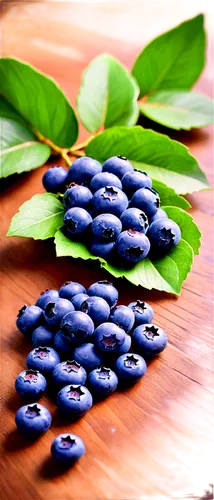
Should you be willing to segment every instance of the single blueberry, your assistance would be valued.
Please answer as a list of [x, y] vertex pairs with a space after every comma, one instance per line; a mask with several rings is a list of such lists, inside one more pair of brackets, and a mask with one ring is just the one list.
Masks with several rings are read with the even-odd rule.
[[92, 194], [90, 190], [87, 187], [78, 185], [71, 185], [65, 192], [63, 199], [63, 203], [66, 210], [67, 210], [74, 207], [78, 207], [83, 208], [87, 210], [90, 208], [90, 203], [92, 199]]
[[91, 180], [90, 184], [90, 188], [93, 193], [100, 189], [109, 185], [117, 187], [121, 189], [122, 191], [122, 184], [119, 178], [115, 175], [111, 173], [107, 172], [103, 172], [96, 174]]
[[129, 208], [123, 212], [120, 218], [123, 228], [123, 230], [127, 230], [131, 229], [146, 234], [147, 230], [148, 230], [149, 224], [148, 219], [145, 213], [141, 210], [137, 208], [131, 207], [133, 208]]
[[150, 224], [158, 219], [164, 219], [162, 218], [167, 219], [168, 217], [168, 216], [164, 210], [160, 208], [158, 208], [155, 214], [151, 217], [149, 221], [150, 223]]
[[153, 222], [150, 226], [148, 232], [148, 237], [149, 237], [152, 249], [161, 252], [167, 252], [177, 245], [181, 238], [181, 232], [179, 226], [173, 220], [161, 218]]
[[63, 362], [56, 365], [52, 373], [52, 382], [57, 388], [61, 388], [67, 385], [71, 384], [84, 385], [86, 381], [87, 375], [85, 370], [78, 362], [74, 360], [70, 361], [68, 360]]
[[72, 298], [76, 295], [82, 293], [86, 293], [86, 288], [85, 290], [84, 286], [77, 282], [70, 281], [66, 281], [61, 287], [59, 291], [59, 296], [66, 299], [71, 301]]
[[73, 419], [81, 417], [89, 411], [92, 406], [93, 402], [92, 396], [88, 389], [85, 386], [74, 384], [68, 385], [62, 388], [59, 392], [57, 396], [57, 404], [61, 412], [69, 416]]
[[160, 328], [153, 324], [144, 324], [138, 326], [133, 332], [132, 338], [137, 350], [141, 353], [146, 357], [151, 358], [157, 355], [164, 350], [167, 344], [168, 340], [166, 333]]
[[69, 338], [63, 334], [63, 333], [60, 329], [56, 334], [54, 338], [54, 347], [61, 357], [65, 358], [70, 357], [73, 347], [73, 345]]
[[130, 204], [131, 207], [135, 207], [145, 212], [148, 217], [152, 217], [160, 206], [160, 199], [158, 194], [155, 190], [151, 188], [146, 187], [137, 190], [132, 197]]
[[92, 284], [89, 288], [87, 292], [89, 296], [97, 296], [101, 297], [107, 301], [111, 309], [113, 307], [117, 304], [118, 298], [118, 290], [114, 287], [112, 283], [107, 280], [102, 280], [104, 281], [99, 281]]
[[76, 361], [84, 367], [87, 372], [91, 372], [94, 369], [100, 366], [103, 362], [103, 353], [98, 350], [92, 343], [86, 343], [76, 347], [73, 352], [73, 356]]
[[48, 303], [56, 300], [59, 298], [59, 294], [57, 290], [52, 289], [48, 289], [41, 293], [36, 303], [36, 307], [37, 306], [44, 310], [46, 306]]
[[94, 331], [94, 324], [92, 320], [88, 315], [81, 311], [74, 311], [64, 316], [61, 323], [60, 327], [64, 335], [64, 336], [68, 337], [71, 342], [74, 346], [82, 344], [84, 342], [88, 342]]
[[57, 436], [53, 441], [51, 447], [51, 453], [53, 458], [58, 462], [66, 466], [71, 466], [84, 455], [85, 451], [85, 446], [83, 440], [78, 436], [74, 434], [68, 433], [64, 433]]
[[44, 392], [46, 388], [47, 384], [45, 377], [37, 370], [25, 370], [20, 373], [17, 377], [15, 381], [15, 388], [17, 392], [21, 397], [23, 399], [30, 401], [37, 401], [41, 397]]
[[128, 199], [126, 195], [123, 191], [116, 187], [112, 186], [107, 186], [102, 188], [95, 192], [92, 199], [92, 206], [96, 214], [108, 213], [113, 214], [119, 217], [122, 213], [128, 206]]
[[94, 238], [101, 241], [106, 242], [114, 240], [118, 237], [122, 229], [122, 224], [120, 220], [115, 215], [106, 213], [105, 214], [101, 214], [99, 215], [93, 220], [91, 228]]
[[111, 260], [114, 254], [115, 248], [115, 242], [109, 242], [105, 243], [97, 240], [92, 240], [92, 241], [90, 244], [90, 250], [92, 254], [103, 259], [108, 261]]
[[122, 232], [119, 236], [116, 243], [116, 249], [119, 257], [128, 263], [135, 264], [146, 258], [149, 252], [150, 248], [150, 244], [149, 240], [146, 235], [130, 229], [130, 230]]
[[64, 167], [58, 166], [53, 166], [48, 169], [44, 175], [42, 179], [42, 182], [44, 187], [46, 191], [53, 193], [62, 193], [64, 192], [67, 181], [68, 171], [63, 168]]
[[131, 347], [131, 336], [127, 334], [125, 334], [125, 339], [123, 344], [117, 349], [117, 353], [115, 354], [121, 354], [129, 352], [129, 351]]
[[71, 302], [69, 300], [59, 297], [56, 301], [52, 302], [49, 302], [46, 306], [44, 314], [45, 320], [47, 324], [56, 329], [58, 329], [60, 325], [60, 323], [63, 317], [69, 312], [74, 311], [74, 308]]
[[124, 176], [126, 172], [130, 171], [133, 172], [133, 167], [126, 157], [122, 156], [114, 156], [108, 159], [107, 159], [103, 165], [103, 172], [109, 172], [115, 174], [120, 180]]
[[89, 185], [92, 178], [93, 177], [97, 174], [99, 174], [102, 170], [102, 165], [96, 160], [90, 157], [84, 156], [74, 161], [73, 165], [71, 167], [68, 172], [68, 184], [73, 183], [73, 182], [79, 184], [85, 185]]
[[64, 219], [64, 223], [68, 232], [68, 235], [74, 236], [75, 235], [80, 235], [86, 232], [92, 222], [92, 218], [88, 212], [85, 209], [77, 207], [73, 207], [68, 210], [65, 214]]
[[86, 300], [89, 296], [85, 293], [78, 293], [78, 294], [74, 296], [71, 300], [72, 303], [76, 311], [77, 310], [81, 310], [81, 306], [85, 299]]
[[134, 302], [132, 302], [128, 305], [129, 309], [130, 307], [134, 313], [135, 317], [135, 326], [139, 326], [139, 325], [147, 323], [151, 323], [152, 320], [154, 316], [154, 310], [148, 303], [138, 300]]
[[107, 321], [109, 317], [110, 313], [110, 309], [109, 305], [104, 299], [100, 297], [93, 296], [88, 298], [82, 303], [81, 310], [82, 311], [90, 316], [96, 326], [100, 325], [102, 323]]
[[16, 325], [19, 330], [25, 335], [27, 336], [31, 336], [32, 332], [40, 325], [44, 322], [44, 318], [43, 311], [40, 307], [34, 305], [30, 306], [24, 305], [19, 311], [17, 316]]
[[107, 353], [117, 352], [117, 351], [123, 344], [125, 340], [125, 331], [121, 328], [113, 323], [105, 322], [100, 325], [95, 329], [94, 336], [94, 342], [96, 347], [103, 351]]
[[134, 194], [134, 192], [141, 188], [146, 187], [152, 188], [152, 181], [150, 177], [144, 172], [142, 172], [135, 170], [134, 172], [132, 171], [128, 172], [122, 177], [122, 181], [123, 189], [126, 193], [129, 198]]
[[105, 398], [111, 394], [116, 390], [118, 383], [118, 378], [114, 371], [109, 368], [106, 368], [102, 366], [99, 368], [94, 369], [89, 375], [88, 380], [88, 385], [91, 392], [94, 397], [101, 399]]
[[112, 309], [111, 312], [109, 320], [117, 325], [121, 328], [127, 333], [131, 330], [134, 324], [135, 318], [134, 314], [132, 310], [126, 306], [122, 305], [119, 305]]
[[22, 434], [31, 439], [34, 439], [38, 437], [42, 434], [47, 431], [51, 424], [52, 418], [50, 413], [48, 409], [41, 405], [37, 403], [33, 403], [33, 404], [22, 406], [17, 412], [15, 417], [15, 421], [18, 429]]
[[37, 327], [32, 334], [32, 343], [34, 347], [45, 346], [49, 346], [53, 345], [54, 336], [54, 332], [50, 330], [51, 329], [44, 325], [40, 325], [42, 326]]
[[44, 375], [50, 375], [56, 365], [60, 362], [60, 358], [59, 355], [53, 348], [44, 346], [39, 346], [39, 347], [32, 350], [28, 355], [26, 359], [26, 364], [28, 369], [37, 370], [38, 370]]
[[129, 354], [124, 354], [119, 357], [116, 361], [115, 366], [115, 371], [117, 375], [120, 382], [127, 384], [131, 384], [135, 383], [139, 380], [145, 375], [147, 367], [144, 359], [138, 354], [128, 353]]

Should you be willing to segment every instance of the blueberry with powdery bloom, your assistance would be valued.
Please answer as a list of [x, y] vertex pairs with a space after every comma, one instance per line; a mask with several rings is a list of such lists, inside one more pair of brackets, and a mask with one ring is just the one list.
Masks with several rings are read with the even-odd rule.
[[92, 241], [89, 246], [90, 250], [93, 255], [101, 258], [107, 261], [109, 261], [113, 258], [115, 250], [115, 245], [116, 245], [114, 241], [105, 243], [97, 240], [92, 240]]
[[73, 165], [71, 167], [68, 172], [68, 184], [73, 183], [81, 184], [82, 185], [87, 186], [89, 185], [91, 180], [95, 175], [100, 173], [102, 170], [102, 165], [96, 160], [90, 157], [84, 156], [74, 161]]
[[42, 182], [45, 189], [47, 191], [55, 194], [64, 192], [67, 181], [68, 172], [63, 167], [59, 166], [53, 166], [48, 169], [45, 173], [42, 179]]
[[102, 188], [95, 192], [92, 199], [92, 205], [94, 212], [98, 215], [103, 213], [107, 213], [112, 214], [119, 218], [122, 213], [128, 206], [128, 199], [126, 195], [123, 191], [116, 187], [112, 186], [107, 186]]
[[92, 222], [92, 218], [88, 212], [85, 209], [77, 207], [73, 207], [68, 210], [65, 214], [64, 219], [64, 223], [67, 231], [67, 235], [70, 237], [83, 235], [89, 228]]
[[116, 360], [115, 367], [115, 371], [118, 377], [120, 383], [128, 385], [134, 384], [138, 381], [145, 375], [147, 368], [145, 360], [138, 354], [132, 353], [127, 353], [122, 355]]
[[58, 463], [63, 465], [67, 467], [71, 466], [84, 455], [85, 451], [85, 446], [83, 440], [78, 436], [74, 434], [68, 433], [64, 433], [57, 436], [52, 443], [51, 448], [51, 452], [52, 456]]
[[60, 323], [63, 317], [68, 313], [75, 310], [72, 304], [69, 300], [59, 297], [56, 301], [48, 303], [45, 308], [44, 315], [45, 320], [48, 325], [55, 329], [59, 329]]
[[19, 311], [17, 316], [16, 325], [19, 330], [25, 335], [27, 336], [31, 336], [32, 332], [40, 325], [44, 322], [44, 318], [43, 311], [40, 307], [34, 305], [30, 306], [24, 305]]
[[54, 338], [55, 332], [54, 332], [49, 328], [45, 325], [41, 325], [40, 327], [36, 328], [32, 334], [32, 343], [34, 347], [45, 346], [49, 346], [53, 345]]
[[91, 372], [94, 369], [100, 366], [103, 362], [103, 353], [98, 349], [91, 343], [86, 343], [76, 347], [73, 352], [73, 356], [75, 360], [83, 366], [87, 372]]
[[88, 379], [88, 385], [92, 395], [98, 399], [103, 399], [107, 397], [111, 394], [116, 390], [118, 384], [118, 380], [117, 376], [114, 371], [108, 368], [102, 366], [99, 368], [97, 368], [90, 373]]
[[144, 172], [142, 172], [135, 170], [134, 172], [132, 171], [128, 172], [122, 177], [122, 181], [123, 189], [126, 193], [129, 198], [139, 189], [145, 187], [146, 187], [152, 188], [152, 181], [150, 177]]
[[32, 350], [28, 355], [26, 359], [26, 364], [28, 369], [36, 370], [40, 371], [43, 375], [47, 375], [51, 374], [55, 366], [60, 362], [60, 358], [59, 355], [53, 348], [44, 346], [39, 346], [39, 347]]
[[68, 385], [62, 388], [59, 392], [57, 396], [57, 404], [60, 411], [61, 412], [73, 419], [79, 418], [85, 415], [90, 409], [92, 407], [93, 401], [91, 394], [85, 386], [74, 384]]
[[120, 188], [122, 191], [122, 184], [119, 178], [115, 175], [111, 173], [107, 172], [102, 172], [97, 174], [92, 178], [92, 179], [90, 183], [90, 188], [93, 193], [102, 188], [111, 185], [109, 186], [114, 186]]
[[66, 191], [65, 192], [63, 199], [63, 203], [66, 210], [70, 210], [69, 209], [74, 207], [78, 207], [82, 208], [86, 210], [89, 210], [92, 198], [92, 194], [90, 190], [85, 186], [76, 185], [76, 184], [74, 185], [70, 185]]
[[103, 165], [103, 172], [108, 172], [112, 173], [118, 177], [120, 179], [129, 171], [133, 173], [134, 170], [132, 165], [128, 159], [124, 156], [114, 156], [106, 160]]
[[112, 283], [107, 280], [102, 280], [92, 284], [89, 288], [87, 292], [89, 296], [97, 296], [101, 297], [107, 301], [110, 307], [111, 308], [115, 306], [118, 300], [118, 295], [119, 297], [118, 291], [113, 285]]
[[152, 358], [162, 352], [166, 348], [168, 341], [167, 335], [165, 331], [153, 324], [144, 324], [137, 327], [133, 332], [132, 338], [134, 344], [136, 348], [144, 357], [148, 358]]
[[37, 401], [43, 394], [46, 389], [47, 383], [45, 377], [37, 370], [23, 370], [17, 377], [15, 381], [15, 387], [16, 391], [22, 399], [29, 401]]
[[154, 189], [146, 187], [145, 187], [136, 191], [132, 197], [130, 204], [131, 207], [139, 208], [141, 210], [150, 218], [151, 217], [155, 214], [158, 208], [160, 208], [160, 199], [158, 194]]
[[81, 293], [86, 293], [86, 288], [85, 290], [84, 286], [77, 282], [71, 281], [66, 281], [61, 287], [59, 290], [59, 296], [62, 298], [64, 298], [71, 301], [74, 296]]
[[37, 403], [31, 403], [33, 404], [23, 406], [18, 410], [15, 417], [15, 421], [19, 432], [21, 432], [24, 436], [33, 440], [37, 438], [45, 432], [47, 431], [51, 424], [52, 418], [50, 413], [48, 409], [41, 405]]
[[147, 303], [143, 301], [139, 300], [132, 302], [128, 305], [129, 309], [130, 307], [134, 313], [135, 317], [135, 326], [139, 326], [139, 325], [152, 322], [154, 315], [154, 311], [152, 307]]
[[122, 213], [120, 219], [121, 222], [123, 227], [123, 230], [127, 230], [131, 229], [138, 232], [146, 233], [149, 227], [149, 224], [148, 219], [145, 213], [141, 210], [137, 208], [131, 207], [133, 208], [129, 208]]
[[35, 305], [39, 307], [44, 310], [47, 304], [56, 300], [59, 298], [59, 294], [57, 290], [53, 289], [46, 289], [45, 291], [41, 293]]
[[52, 373], [52, 382], [54, 386], [58, 388], [58, 390], [67, 385], [71, 384], [84, 385], [86, 381], [87, 375], [85, 370], [77, 361], [73, 360], [71, 361], [67, 360], [56, 365]]
[[181, 238], [181, 234], [180, 227], [173, 220], [161, 218], [151, 223], [149, 228], [148, 235], [151, 243], [152, 251], [156, 251], [157, 255], [163, 252], [163, 253], [167, 252], [176, 246], [179, 242]]
[[146, 235], [130, 229], [130, 230], [122, 232], [119, 236], [116, 243], [116, 248], [118, 256], [123, 260], [128, 263], [132, 264], [136, 264], [146, 258], [149, 252], [150, 248], [150, 244], [149, 240]]

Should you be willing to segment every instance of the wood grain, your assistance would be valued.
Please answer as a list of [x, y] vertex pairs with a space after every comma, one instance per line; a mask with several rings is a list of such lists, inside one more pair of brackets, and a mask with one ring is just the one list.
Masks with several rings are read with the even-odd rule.
[[[34, 303], [41, 290], [48, 288], [58, 288], [66, 279], [79, 280], [87, 287], [93, 282], [107, 275], [95, 265], [64, 258], [56, 259], [52, 241], [41, 242], [18, 238], [5, 238], [10, 219], [22, 203], [37, 192], [42, 192], [41, 178], [47, 166], [33, 172], [11, 177], [3, 182], [2, 205], [1, 285], [2, 297], [2, 420], [3, 454], [1, 469], [2, 499], [83, 500], [125, 499], [150, 500], [212, 498], [213, 415], [212, 294], [212, 192], [203, 192], [188, 197], [193, 207], [191, 212], [203, 233], [201, 254], [196, 258], [192, 271], [184, 285], [180, 298], [138, 289], [122, 280], [117, 282], [120, 294], [120, 303], [127, 303], [137, 298], [149, 301], [155, 310], [155, 322], [169, 334], [169, 346], [161, 356], [150, 364], [145, 379], [130, 390], [116, 393], [106, 401], [95, 405], [89, 413], [77, 423], [71, 425], [60, 419], [54, 404], [46, 395], [41, 401], [49, 408], [53, 416], [53, 425], [45, 435], [31, 446], [17, 434], [13, 417], [21, 403], [13, 388], [15, 376], [25, 367], [25, 358], [31, 347], [15, 328], [15, 320], [18, 309], [25, 303]], [[3, 2], [2, 44], [3, 54], [21, 57], [55, 78], [74, 105], [82, 70], [93, 57], [103, 51], [109, 51], [130, 68], [141, 47], [156, 35], [199, 12], [198, 3], [176, 1], [171, 10], [169, 1], [157, 2], [150, 0], [149, 4], [126, 2], [89, 3], [37, 2]], [[85, 456], [71, 471], [63, 473], [51, 462], [49, 449], [54, 436], [65, 430], [72, 430], [84, 439], [87, 449]], [[171, 133], [173, 137], [187, 144], [212, 182], [213, 153], [212, 148], [212, 127], [207, 127], [202, 130], [185, 133]], [[196, 88], [212, 96], [212, 35], [210, 31], [207, 66]], [[88, 135], [81, 128], [81, 140]], [[207, 20], [209, 29], [210, 16], [208, 12]]]

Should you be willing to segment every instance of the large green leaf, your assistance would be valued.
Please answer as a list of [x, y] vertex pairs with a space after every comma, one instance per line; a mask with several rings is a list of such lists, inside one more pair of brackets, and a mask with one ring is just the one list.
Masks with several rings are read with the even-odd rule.
[[40, 72], [28, 64], [12, 58], [2, 58], [0, 61], [0, 92], [26, 121], [42, 134], [59, 146], [66, 148], [72, 146], [76, 140], [78, 135], [78, 123], [73, 109], [63, 93], [53, 80]]
[[51, 152], [49, 146], [38, 142], [34, 134], [22, 124], [10, 119], [0, 118], [0, 132], [1, 130], [0, 139], [1, 142], [0, 147], [0, 177], [6, 177], [12, 174], [32, 170], [44, 164], [50, 156]]
[[14, 236], [29, 237], [43, 240], [54, 236], [58, 228], [62, 227], [65, 210], [62, 204], [55, 195], [48, 193], [44, 193], [35, 195], [21, 206], [18, 213], [13, 217], [8, 231], [7, 236]]
[[183, 197], [178, 195], [173, 189], [169, 187], [165, 184], [157, 180], [153, 179], [152, 181], [153, 187], [158, 193], [160, 197], [161, 203], [161, 205], [177, 206], [178, 207], [185, 209], [185, 210], [191, 207], [190, 203], [184, 198]]
[[186, 241], [192, 248], [195, 255], [199, 255], [199, 249], [201, 244], [200, 239], [201, 239], [201, 235], [200, 231], [198, 227], [195, 223], [191, 215], [180, 208], [171, 206], [163, 206], [162, 208], [165, 210], [169, 218], [175, 221], [179, 226], [181, 230], [182, 239]]
[[181, 89], [190, 89], [199, 76], [203, 68], [205, 61], [205, 33], [203, 27], [203, 14], [184, 22], [175, 28], [158, 37], [148, 44], [139, 55], [134, 65], [132, 72], [138, 83], [140, 88], [140, 95], [142, 96], [156, 90]]
[[0, 96], [0, 118], [7, 118], [15, 120], [21, 122], [22, 124], [24, 120], [23, 119], [17, 112], [13, 106], [1, 95]]
[[125, 127], [114, 127], [99, 134], [89, 143], [86, 149], [86, 154], [93, 157], [102, 162], [111, 156], [118, 155], [126, 156], [133, 164], [136, 169], [146, 171], [152, 178], [164, 183], [173, 189], [179, 194], [184, 194], [208, 188], [209, 184], [204, 173], [203, 173], [194, 157], [190, 155], [187, 148], [179, 142], [171, 140], [168, 136], [137, 126], [131, 128]]
[[102, 54], [93, 60], [85, 71], [83, 77], [77, 100], [77, 106], [80, 118], [87, 130], [91, 132], [95, 132], [103, 125], [107, 128], [116, 125], [124, 125], [131, 126], [135, 124], [137, 120], [139, 112], [137, 102], [137, 98], [139, 93], [139, 89], [134, 79], [122, 65], [114, 58], [107, 54]]
[[157, 92], [148, 97], [145, 103], [140, 104], [140, 109], [145, 116], [157, 122], [170, 128], [178, 130], [181, 129], [190, 129], [205, 126], [213, 122], [213, 101], [204, 95], [192, 92], [172, 90], [173, 91], [163, 91]]

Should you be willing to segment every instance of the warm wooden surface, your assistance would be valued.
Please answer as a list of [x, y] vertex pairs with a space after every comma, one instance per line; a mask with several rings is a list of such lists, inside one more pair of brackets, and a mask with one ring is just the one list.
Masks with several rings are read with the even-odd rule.
[[[192, 213], [203, 233], [201, 255], [197, 257], [192, 271], [184, 285], [182, 294], [178, 299], [164, 294], [142, 291], [121, 280], [117, 283], [120, 293], [120, 302], [126, 304], [136, 298], [148, 300], [155, 309], [155, 322], [166, 330], [169, 336], [169, 347], [161, 357], [150, 364], [145, 379], [124, 393], [116, 393], [105, 402], [95, 405], [88, 415], [73, 425], [64, 424], [58, 417], [55, 406], [46, 396], [41, 400], [51, 411], [54, 420], [51, 429], [37, 442], [30, 446], [16, 433], [14, 415], [21, 403], [13, 388], [15, 376], [25, 367], [25, 358], [31, 347], [15, 328], [16, 313], [23, 303], [33, 303], [41, 290], [48, 287], [57, 288], [67, 279], [82, 281], [86, 286], [104, 276], [104, 272], [87, 263], [55, 258], [52, 242], [35, 242], [31, 240], [4, 237], [11, 217], [22, 203], [37, 192], [42, 192], [41, 178], [46, 166], [34, 172], [11, 178], [3, 183], [2, 210], [2, 229], [3, 239], [1, 253], [2, 281], [2, 373], [3, 405], [2, 426], [3, 432], [2, 499], [83, 500], [125, 499], [146, 500], [213, 498], [211, 491], [213, 454], [213, 437], [212, 318], [212, 200], [210, 191], [188, 197], [193, 205]], [[19, 56], [56, 78], [74, 104], [82, 68], [99, 52], [108, 51], [118, 57], [129, 67], [142, 46], [154, 36], [181, 21], [198, 13], [204, 7], [197, 2], [173, 2], [173, 10], [170, 2], [150, 1], [148, 6], [146, 2], [106, 3], [40, 3], [4, 2], [3, 33], [3, 54]], [[84, 439], [87, 449], [86, 455], [73, 469], [63, 474], [53, 465], [49, 457], [50, 444], [56, 434], [71, 429]], [[212, 142], [211, 127], [201, 130], [172, 135], [187, 144], [212, 182]], [[212, 76], [211, 40], [208, 49], [208, 65], [197, 87], [211, 96]], [[209, 10], [207, 16], [208, 29], [211, 22]], [[87, 134], [81, 130], [82, 139]]]

